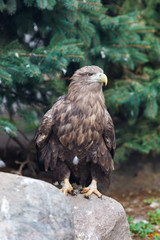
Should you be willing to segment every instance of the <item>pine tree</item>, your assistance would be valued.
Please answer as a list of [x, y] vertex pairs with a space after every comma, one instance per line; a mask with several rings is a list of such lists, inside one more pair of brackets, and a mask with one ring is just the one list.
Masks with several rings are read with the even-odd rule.
[[[139, 11], [139, 22], [141, 26], [145, 23], [146, 28], [142, 29], [136, 29], [141, 41], [141, 40], [149, 43], [144, 52], [146, 57], [146, 61], [141, 61], [133, 68], [124, 68], [122, 76], [116, 79], [113, 88], [106, 92], [106, 97], [110, 103], [111, 111], [114, 110], [112, 115], [118, 116], [117, 126], [117, 144], [118, 146], [116, 158], [117, 162], [127, 160], [134, 151], [144, 154], [148, 154], [150, 153], [154, 156], [160, 152], [159, 147], [160, 140], [159, 115], [160, 117], [159, 102], [160, 97], [159, 93], [160, 85], [159, 75], [160, 71], [159, 66], [159, 56], [160, 52], [159, 49], [160, 45], [159, 34], [159, 29], [157, 22], [159, 19], [159, 5], [158, 1], [132, 1], [124, 0], [117, 12], [114, 7], [114, 9], [118, 15], [130, 14], [134, 11]], [[112, 107], [116, 105], [116, 108]]]
[[[19, 121], [16, 120], [15, 115], [21, 117], [21, 122], [25, 122], [25, 126], [30, 126], [33, 132], [39, 124], [39, 119], [43, 114], [53, 103], [56, 98], [67, 91], [68, 78], [73, 74], [74, 70], [82, 66], [94, 64], [103, 68], [109, 79], [109, 84], [108, 89], [104, 92], [106, 100], [106, 104], [110, 111], [115, 123], [117, 142], [117, 147], [116, 162], [125, 161], [133, 151], [137, 151], [146, 154], [159, 151], [158, 146], [160, 141], [159, 120], [158, 116], [160, 115], [158, 107], [159, 101], [159, 79], [160, 71], [158, 67], [160, 51], [160, 43], [158, 37], [159, 26], [156, 23], [159, 18], [158, 1], [149, 1], [145, 0], [142, 5], [133, 3], [136, 1], [117, 1], [116, 5], [110, 1], [90, 0], [25, 0], [21, 1], [15, 0], [1, 0], [0, 5], [0, 98], [1, 105], [0, 110], [3, 114], [5, 109], [8, 113], [8, 117], [0, 117], [0, 131], [3, 131], [11, 137], [16, 138], [19, 128]], [[153, 16], [152, 21], [149, 16]]]

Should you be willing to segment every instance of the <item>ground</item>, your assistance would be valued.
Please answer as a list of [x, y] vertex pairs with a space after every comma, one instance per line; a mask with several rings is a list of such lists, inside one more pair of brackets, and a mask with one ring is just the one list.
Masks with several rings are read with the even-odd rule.
[[[151, 211], [155, 212], [156, 208], [151, 207], [151, 204], [146, 204], [145, 201], [152, 199], [156, 199], [154, 200], [160, 199], [160, 193], [156, 191], [148, 190], [149, 191], [139, 192], [133, 192], [120, 194], [116, 194], [116, 193], [112, 195], [111, 196], [122, 204], [126, 212], [126, 215], [129, 216], [133, 216], [134, 221], [136, 222], [143, 221], [147, 221], [148, 219], [148, 213]], [[148, 237], [142, 238], [146, 240], [153, 239], [155, 238], [152, 238], [152, 235], [151, 233]], [[136, 235], [131, 238], [134, 240], [138, 240], [140, 239], [139, 235]], [[160, 236], [160, 228], [159, 226], [155, 231], [159, 233], [158, 236]], [[159, 203], [159, 207], [160, 209], [160, 205]]]
[[[146, 158], [143, 158], [134, 164], [134, 159], [126, 164], [122, 166], [117, 170], [113, 173], [112, 183], [108, 192], [109, 195], [118, 201], [122, 204], [126, 212], [127, 216], [133, 216], [134, 222], [144, 221], [148, 221], [148, 217], [149, 217], [148, 213], [151, 211], [155, 212], [156, 208], [160, 208], [160, 162], [155, 159], [151, 160]], [[160, 236], [160, 226], [156, 226], [155, 232], [157, 232], [157, 236]], [[144, 240], [154, 239], [153, 235], [151, 234], [142, 239], [146, 239]], [[137, 235], [133, 236], [133, 240], [137, 240], [141, 238]], [[159, 218], [160, 221], [160, 215]]]

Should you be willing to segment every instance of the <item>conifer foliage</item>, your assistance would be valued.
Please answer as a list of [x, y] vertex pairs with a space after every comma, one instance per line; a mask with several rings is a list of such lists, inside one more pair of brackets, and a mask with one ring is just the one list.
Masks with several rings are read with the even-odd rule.
[[[158, 36], [159, 26], [156, 25], [156, 20], [149, 21], [149, 12], [158, 18], [158, 2], [153, 4], [151, 0], [145, 1], [139, 7], [139, 1], [135, 4], [131, 1], [116, 1], [116, 4], [111, 1], [89, 0], [24, 0], [20, 1], [16, 0], [1, 0], [0, 5], [0, 108], [1, 113], [0, 122], [0, 129], [11, 137], [16, 138], [19, 127], [18, 121], [22, 121], [28, 126], [32, 126], [32, 131], [38, 126], [39, 122], [38, 120], [43, 114], [53, 103], [56, 98], [66, 92], [68, 84], [66, 80], [75, 70], [81, 66], [94, 64], [102, 67], [109, 78], [109, 88], [104, 92], [106, 100], [106, 104], [110, 111], [115, 123], [118, 151], [117, 149], [116, 160], [118, 162], [127, 160], [129, 156], [133, 151], [137, 151], [147, 154], [153, 151], [157, 153], [160, 151], [158, 147], [160, 143], [159, 114], [160, 84], [160, 69], [158, 68], [160, 52], [160, 44]], [[6, 111], [8, 114], [6, 118]]]

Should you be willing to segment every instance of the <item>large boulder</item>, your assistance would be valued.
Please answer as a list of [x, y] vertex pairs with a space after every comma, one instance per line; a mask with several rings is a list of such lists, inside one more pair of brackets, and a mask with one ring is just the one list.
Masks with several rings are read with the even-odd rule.
[[83, 195], [79, 195], [76, 197], [69, 196], [69, 199], [72, 205], [73, 209], [74, 220], [76, 240], [131, 240], [128, 223], [126, 219], [126, 215], [122, 205], [113, 199], [108, 197], [103, 196], [102, 200], [97, 198], [98, 197], [92, 194], [91, 199], [86, 199]]
[[[76, 196], [69, 196], [67, 198], [56, 188], [52, 185], [43, 181], [0, 172], [0, 240], [23, 240], [27, 239], [32, 240], [106, 240], [131, 240], [128, 223], [127, 222], [125, 212], [120, 203], [110, 198], [103, 196], [103, 200], [99, 199], [93, 194], [90, 199], [84, 198], [84, 195], [79, 194]], [[73, 212], [74, 218], [71, 216]]]
[[10, 174], [0, 172], [0, 240], [26, 240], [24, 239], [33, 240], [74, 240], [74, 229], [71, 206], [67, 198], [56, 188], [52, 185], [42, 181]]

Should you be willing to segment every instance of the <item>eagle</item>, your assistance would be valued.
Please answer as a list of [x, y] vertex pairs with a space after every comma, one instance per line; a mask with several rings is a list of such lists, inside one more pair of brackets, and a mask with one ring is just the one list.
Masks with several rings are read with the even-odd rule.
[[109, 183], [110, 176], [114, 166], [113, 159], [116, 147], [115, 138], [114, 125], [111, 117], [107, 110], [102, 89], [103, 84], [107, 85], [108, 79], [101, 68], [93, 65], [94, 66], [85, 66], [77, 70], [71, 78], [67, 94], [58, 98], [50, 110], [43, 117], [35, 137], [37, 151], [40, 164], [44, 166], [45, 172], [49, 169], [53, 171], [53, 180], [61, 183], [63, 180], [64, 184], [61, 190], [65, 195], [72, 194], [74, 192], [72, 184], [74, 182], [82, 186], [81, 192], [87, 198], [94, 192], [100, 199], [102, 195], [97, 188], [97, 183], [106, 181]]

